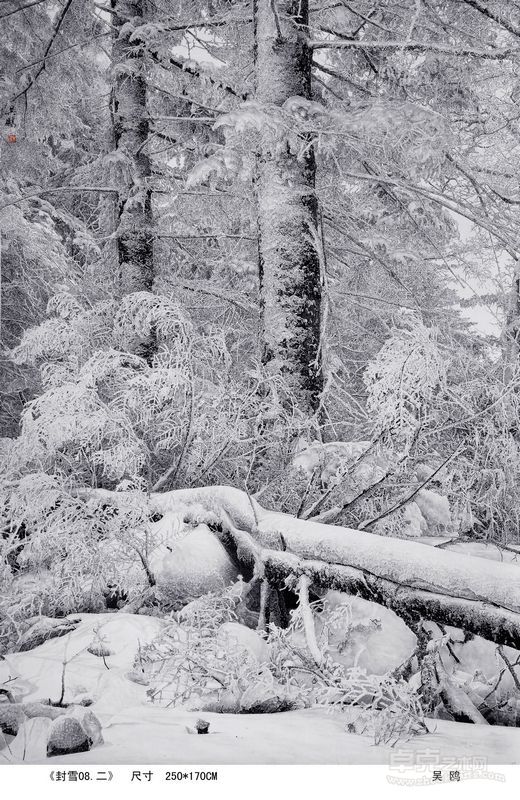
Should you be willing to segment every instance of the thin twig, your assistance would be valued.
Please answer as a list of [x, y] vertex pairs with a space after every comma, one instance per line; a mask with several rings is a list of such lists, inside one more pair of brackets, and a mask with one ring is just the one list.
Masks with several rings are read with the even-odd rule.
[[513, 665], [505, 654], [503, 650], [503, 646], [499, 644], [497, 651], [500, 656], [506, 665], [512, 677], [514, 683], [517, 690], [520, 691], [520, 680], [515, 672], [513, 667], [517, 665], [519, 660]]
[[304, 574], [300, 576], [298, 593], [300, 610], [302, 617], [307, 646], [313, 658], [318, 665], [322, 663], [323, 657], [317, 642], [313, 616], [309, 601], [309, 589], [310, 581], [308, 576]]
[[441, 465], [435, 470], [410, 493], [385, 511], [369, 520], [363, 522], [358, 526], [359, 530], [364, 530], [390, 515], [401, 508], [413, 499], [440, 471], [465, 448], [461, 445], [443, 461]]

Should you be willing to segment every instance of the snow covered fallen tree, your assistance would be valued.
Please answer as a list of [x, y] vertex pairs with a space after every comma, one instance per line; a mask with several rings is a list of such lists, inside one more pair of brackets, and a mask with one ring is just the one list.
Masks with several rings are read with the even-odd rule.
[[335, 588], [387, 606], [409, 623], [426, 619], [464, 629], [499, 644], [520, 648], [520, 573], [514, 564], [488, 561], [439, 549], [412, 541], [380, 536], [366, 532], [297, 519], [288, 515], [266, 511], [244, 492], [227, 486], [215, 486], [146, 495], [102, 490], [84, 490], [79, 493], [85, 498], [97, 498], [104, 503], [121, 507], [129, 504], [146, 502], [149, 518], [161, 515], [195, 524], [205, 523], [234, 553], [239, 563], [270, 584], [277, 585], [306, 574], [314, 585], [326, 589]]

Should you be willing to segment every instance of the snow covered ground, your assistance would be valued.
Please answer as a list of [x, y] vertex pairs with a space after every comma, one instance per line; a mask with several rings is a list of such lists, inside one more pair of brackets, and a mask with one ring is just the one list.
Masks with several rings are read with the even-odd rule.
[[[520, 764], [520, 729], [472, 725], [436, 720], [428, 721], [429, 734], [398, 742], [396, 746], [374, 745], [372, 737], [346, 732], [347, 714], [319, 708], [272, 714], [219, 714], [153, 705], [146, 694], [146, 686], [131, 680], [136, 649], [158, 634], [164, 622], [154, 617], [117, 613], [97, 615], [82, 615], [83, 621], [76, 631], [65, 637], [48, 641], [31, 651], [8, 655], [0, 664], [0, 681], [10, 680], [11, 689], [26, 701], [49, 697], [57, 701], [61, 690], [62, 662], [67, 658], [65, 701], [88, 696], [93, 700], [92, 710], [102, 723], [104, 742], [88, 752], [45, 759], [47, 764], [281, 764], [394, 764], [399, 757], [418, 764], [427, 752], [434, 764], [469, 764], [473, 758], [488, 764]], [[19, 758], [12, 755], [13, 739], [9, 746], [0, 751], [2, 764], [19, 763]], [[196, 721], [202, 717], [210, 723], [209, 736], [195, 734]], [[92, 641], [103, 642], [110, 654], [104, 659], [92, 652]], [[28, 758], [27, 763], [43, 763], [41, 759]]]
[[[113, 715], [103, 728], [104, 743], [88, 752], [46, 759], [47, 764], [212, 764], [327, 764], [360, 765], [375, 764], [397, 766], [400, 760], [415, 764], [424, 764], [424, 756], [427, 752], [432, 764], [470, 764], [475, 759], [488, 764], [520, 764], [520, 729], [482, 726], [436, 720], [430, 722], [432, 733], [397, 744], [394, 748], [373, 744], [370, 737], [346, 733], [343, 715], [315, 709], [264, 715], [203, 714], [204, 719], [210, 722], [210, 733], [206, 737], [190, 733], [201, 713], [169, 709], [140, 704]], [[9, 754], [6, 750], [1, 752], [3, 763], [10, 763]]]

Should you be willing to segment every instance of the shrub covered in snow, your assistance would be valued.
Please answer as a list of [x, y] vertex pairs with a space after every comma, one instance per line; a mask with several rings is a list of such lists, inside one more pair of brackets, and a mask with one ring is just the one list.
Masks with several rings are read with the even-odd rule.
[[345, 616], [352, 616], [348, 604], [331, 601], [320, 616], [319, 645], [323, 650], [323, 657], [318, 664], [306, 644], [302, 615], [296, 610], [286, 631], [272, 625], [264, 636], [238, 623], [236, 615], [243, 587], [238, 584], [223, 593], [207, 595], [192, 603], [176, 615], [158, 639], [139, 652], [136, 665], [149, 685], [148, 694], [151, 701], [169, 705], [187, 704], [192, 708], [231, 713], [266, 713], [319, 705], [342, 710], [352, 709], [353, 730], [371, 734], [376, 741], [392, 742], [412, 734], [426, 731], [418, 696], [404, 681], [394, 678], [388, 670], [382, 675], [371, 673], [357, 665], [347, 666], [338, 655], [338, 628], [343, 624], [343, 645], [353, 647], [353, 639], [370, 638], [370, 625], [345, 626]]

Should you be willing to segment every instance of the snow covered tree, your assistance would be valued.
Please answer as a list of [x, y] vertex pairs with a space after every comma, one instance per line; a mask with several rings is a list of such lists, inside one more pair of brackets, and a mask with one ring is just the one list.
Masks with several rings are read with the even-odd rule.
[[[115, 30], [112, 51], [112, 66], [114, 84], [112, 98], [112, 115], [115, 150], [114, 157], [119, 165], [120, 177], [118, 191], [117, 233], [116, 238], [122, 292], [152, 292], [154, 280], [153, 219], [152, 206], [151, 166], [148, 152], [149, 126], [149, 114], [147, 104], [146, 63], [140, 42], [133, 44], [134, 29], [146, 23], [144, 8], [145, 0], [114, 0], [112, 4], [113, 13], [112, 18]], [[138, 344], [137, 351], [150, 361], [155, 346], [152, 333], [150, 338]]]
[[[279, 371], [290, 375], [303, 410], [316, 411], [319, 405], [322, 385], [321, 352], [321, 315], [320, 228], [318, 218], [318, 203], [315, 191], [316, 165], [313, 142], [308, 135], [298, 135], [289, 124], [288, 130], [270, 130], [266, 127], [262, 134], [255, 184], [258, 202], [260, 293], [262, 316], [263, 358]], [[256, 98], [265, 114], [278, 113], [292, 102], [304, 101], [301, 112], [305, 114], [305, 101], [311, 101], [312, 54], [307, 43], [309, 12], [307, 0], [285, 0], [275, 3], [265, 0], [257, 0], [255, 7]]]

